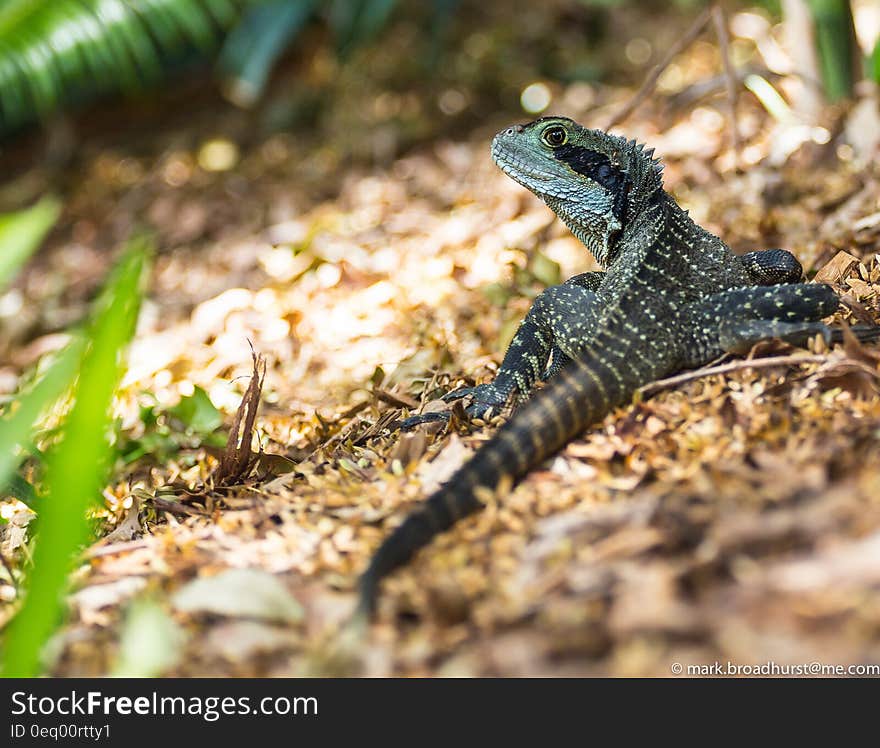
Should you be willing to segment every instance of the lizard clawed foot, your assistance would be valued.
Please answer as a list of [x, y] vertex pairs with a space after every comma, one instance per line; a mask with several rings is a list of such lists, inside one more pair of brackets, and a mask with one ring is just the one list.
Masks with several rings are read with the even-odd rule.
[[445, 423], [449, 421], [451, 417], [451, 411], [441, 411], [439, 412], [430, 412], [414, 415], [400, 421], [398, 426], [401, 431], [410, 431], [421, 425], [440, 422]]
[[[467, 397], [473, 398], [473, 402], [464, 408], [464, 412], [469, 419], [482, 419], [486, 420], [501, 412], [507, 402], [507, 397], [502, 396], [491, 384], [483, 384], [472, 387], [461, 388], [445, 394], [440, 398], [445, 402], [454, 402]], [[431, 412], [410, 416], [399, 423], [400, 431], [409, 431], [421, 425], [440, 422], [447, 423], [452, 416], [453, 410]]]

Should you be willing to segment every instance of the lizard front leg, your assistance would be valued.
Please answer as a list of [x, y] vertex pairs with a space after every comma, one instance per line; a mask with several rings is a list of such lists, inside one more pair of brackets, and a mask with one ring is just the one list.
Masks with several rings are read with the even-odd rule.
[[[538, 296], [511, 341], [495, 379], [491, 382], [450, 392], [442, 399], [449, 401], [470, 397], [472, 401], [465, 409], [470, 418], [487, 418], [500, 411], [512, 400], [521, 401], [527, 398], [537, 380], [553, 376], [576, 352], [574, 342], [587, 336], [593, 324], [599, 299], [596, 292], [604, 274], [596, 272], [575, 276], [563, 284], [547, 289]], [[423, 423], [447, 420], [450, 414], [442, 412], [417, 415], [401, 421], [400, 429], [407, 430]], [[547, 366], [552, 354], [552, 363]]]
[[[605, 273], [598, 271], [592, 271], [576, 275], [566, 280], [564, 285], [573, 285], [585, 288], [596, 293], [605, 277]], [[549, 364], [541, 377], [541, 381], [546, 381], [556, 374], [566, 365], [571, 361], [571, 357], [565, 353], [559, 345], [555, 343], [551, 351]]]

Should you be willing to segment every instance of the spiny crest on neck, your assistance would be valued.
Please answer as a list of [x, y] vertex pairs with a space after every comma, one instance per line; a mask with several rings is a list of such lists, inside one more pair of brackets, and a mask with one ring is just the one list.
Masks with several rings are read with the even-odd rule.
[[571, 132], [570, 149], [599, 154], [607, 158], [611, 166], [623, 173], [630, 184], [630, 188], [641, 196], [647, 196], [662, 187], [662, 179], [663, 165], [659, 158], [654, 158], [654, 149], [632, 140], [597, 129], [587, 129], [567, 118], [558, 117], [538, 119], [534, 124], [555, 119], [566, 123]]

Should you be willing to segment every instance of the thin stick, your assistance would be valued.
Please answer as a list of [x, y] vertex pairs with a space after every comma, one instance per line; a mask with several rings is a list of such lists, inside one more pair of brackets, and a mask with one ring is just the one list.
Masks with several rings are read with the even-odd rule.
[[709, 376], [724, 374], [740, 370], [766, 368], [817, 363], [823, 363], [829, 360], [827, 355], [794, 355], [778, 356], [755, 359], [739, 360], [716, 366], [689, 371], [675, 376], [653, 382], [640, 388], [639, 392], [643, 394], [652, 394], [658, 391], [669, 388], [688, 381]]
[[5, 555], [4, 556], [0, 550], [0, 560], [2, 560], [3, 567], [4, 567], [8, 574], [10, 579], [10, 583], [18, 594], [18, 584], [13, 573], [11, 566]]
[[702, 32], [712, 16], [712, 6], [708, 6], [703, 10], [690, 28], [676, 43], [671, 46], [659, 64], [655, 66], [646, 78], [638, 92], [608, 122], [603, 129], [608, 130], [627, 119], [644, 100], [653, 92], [660, 77], [676, 56], [690, 46]]
[[152, 499], [154, 505], [157, 510], [178, 514], [193, 516], [209, 516], [208, 511], [188, 506], [176, 501], [166, 499], [157, 496]]
[[730, 53], [730, 41], [726, 21], [721, 6], [714, 5], [712, 9], [712, 18], [721, 53], [727, 87], [728, 112], [731, 142], [734, 155], [734, 166], [738, 171], [740, 162], [740, 138], [737, 121], [738, 76], [733, 66]]
[[92, 559], [110, 555], [148, 548], [148, 541], [140, 539], [108, 545], [95, 545], [85, 550], [82, 555], [86, 559]]

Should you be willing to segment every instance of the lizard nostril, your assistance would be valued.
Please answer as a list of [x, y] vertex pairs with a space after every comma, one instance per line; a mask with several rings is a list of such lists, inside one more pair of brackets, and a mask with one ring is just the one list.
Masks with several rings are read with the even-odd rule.
[[510, 127], [505, 131], [505, 135], [509, 137], [513, 136], [516, 134], [521, 133], [524, 129], [522, 125], [515, 125]]

